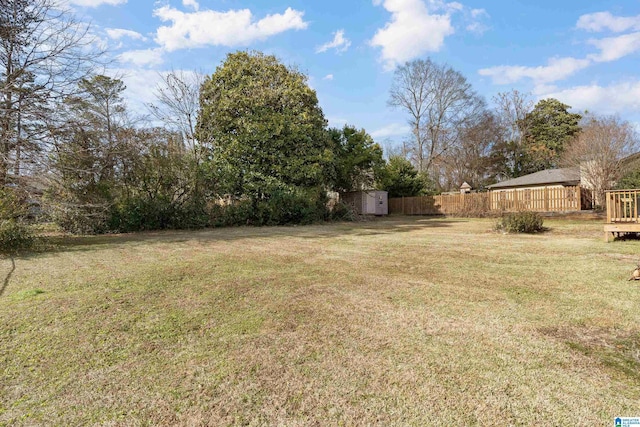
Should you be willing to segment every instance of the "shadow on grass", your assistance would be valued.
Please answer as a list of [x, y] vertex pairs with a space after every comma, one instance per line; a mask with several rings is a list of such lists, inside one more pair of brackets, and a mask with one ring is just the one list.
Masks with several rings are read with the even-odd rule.
[[86, 236], [58, 236], [48, 237], [45, 243], [38, 249], [29, 254], [22, 254], [26, 258], [37, 256], [43, 253], [94, 250], [100, 246], [114, 246], [135, 243], [145, 244], [150, 243], [178, 243], [190, 241], [203, 243], [219, 241], [229, 242], [248, 239], [260, 239], [278, 237], [293, 237], [307, 239], [327, 239], [348, 236], [369, 236], [405, 233], [426, 228], [436, 228], [449, 227], [453, 224], [468, 221], [463, 219], [448, 219], [429, 217], [404, 217], [395, 217], [379, 218], [358, 222], [341, 222], [294, 226], [270, 226], [256, 227], [248, 226], [209, 228], [193, 230], [173, 230], [149, 231], [133, 233]]
[[10, 257], [12, 267], [11, 268], [4, 280], [3, 283], [2, 287], [0, 289], [0, 296], [1, 298], [5, 291], [8, 286], [10, 280], [16, 268], [15, 261], [14, 257]]
[[640, 240], [640, 233], [634, 232], [629, 232], [627, 233], [622, 233], [622, 235], [618, 236], [617, 236], [612, 240], [617, 241], [636, 241]]
[[640, 379], [640, 330], [622, 330], [614, 328], [592, 327], [584, 326], [580, 327], [554, 327], [538, 329], [542, 334], [562, 341], [570, 348], [605, 365], [626, 376], [636, 382]]

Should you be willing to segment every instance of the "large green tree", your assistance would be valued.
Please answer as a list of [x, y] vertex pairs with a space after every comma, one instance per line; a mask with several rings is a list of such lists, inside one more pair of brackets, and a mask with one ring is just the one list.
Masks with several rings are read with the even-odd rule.
[[353, 191], [372, 188], [384, 165], [383, 150], [364, 129], [359, 130], [352, 126], [345, 125], [342, 129], [332, 128], [328, 130], [333, 147], [335, 163], [335, 181], [334, 188], [338, 191]]
[[271, 187], [285, 187], [308, 188], [319, 187], [326, 183], [326, 166], [331, 163], [332, 152], [325, 129], [326, 122], [315, 92], [307, 85], [307, 77], [302, 73], [279, 62], [275, 57], [256, 52], [241, 51], [227, 55], [225, 62], [203, 83], [200, 99], [201, 110], [198, 118], [196, 138], [202, 143], [214, 146], [214, 157], [219, 169], [226, 172], [229, 193], [236, 195], [246, 195], [260, 199], [268, 198]]
[[568, 112], [571, 107], [553, 98], [540, 100], [534, 108], [526, 117], [527, 126], [526, 143], [526, 165], [522, 173], [530, 173], [549, 168], [557, 167], [562, 154], [569, 143], [580, 130], [580, 122], [582, 115]]

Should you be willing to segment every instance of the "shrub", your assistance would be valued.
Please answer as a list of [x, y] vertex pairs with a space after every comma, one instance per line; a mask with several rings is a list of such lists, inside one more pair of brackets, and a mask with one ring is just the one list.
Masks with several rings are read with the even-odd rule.
[[0, 222], [0, 253], [13, 253], [30, 248], [33, 246], [35, 239], [30, 227], [26, 224], [20, 221], [13, 219], [5, 219]]
[[202, 228], [208, 225], [208, 215], [205, 204], [194, 197], [189, 198], [180, 203], [171, 200], [166, 197], [159, 196], [155, 198], [150, 198], [142, 196], [128, 198], [111, 208], [109, 223], [111, 230], [122, 232], [129, 232], [149, 230], [174, 229], [193, 229]]
[[75, 234], [98, 234], [110, 231], [107, 224], [108, 218], [108, 206], [99, 205], [91, 206], [66, 206], [60, 203], [51, 207], [51, 218], [61, 229], [67, 232]]
[[529, 211], [521, 211], [523, 212], [512, 213], [504, 215], [498, 222], [495, 229], [511, 233], [534, 233], [543, 231], [543, 219], [538, 213]]
[[330, 213], [327, 207], [327, 196], [315, 190], [304, 190], [291, 187], [273, 188], [269, 193], [265, 193], [258, 197], [253, 197], [246, 196], [232, 201], [228, 204], [221, 206], [217, 205], [211, 208], [211, 225], [218, 226], [251, 225], [257, 226], [272, 225], [307, 224], [330, 219]]
[[0, 253], [14, 253], [32, 247], [35, 240], [33, 233], [29, 225], [24, 222], [28, 215], [28, 207], [25, 201], [26, 197], [17, 190], [5, 187], [0, 189]]

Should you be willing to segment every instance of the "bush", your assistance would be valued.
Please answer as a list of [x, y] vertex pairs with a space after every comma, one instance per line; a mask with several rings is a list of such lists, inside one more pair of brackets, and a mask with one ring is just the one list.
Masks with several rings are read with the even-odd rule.
[[496, 229], [502, 231], [512, 233], [534, 233], [543, 231], [543, 219], [537, 212], [524, 211], [523, 212], [511, 213], [503, 216], [496, 225]]
[[176, 229], [196, 229], [206, 227], [209, 219], [205, 204], [193, 196], [182, 203], [178, 203], [165, 197], [150, 198], [141, 196], [128, 198], [112, 208], [110, 213], [109, 224], [111, 230], [122, 232], [131, 232], [149, 230]]
[[258, 226], [271, 225], [308, 224], [329, 219], [330, 215], [327, 205], [327, 200], [326, 196], [317, 191], [283, 187], [273, 189], [267, 194], [253, 198], [246, 196], [223, 206], [214, 206], [211, 211], [211, 225], [218, 226], [251, 225]]
[[13, 253], [30, 248], [33, 246], [35, 239], [30, 227], [28, 225], [14, 219], [5, 219], [0, 222], [0, 253]]
[[93, 206], [79, 206], [68, 207], [61, 204], [51, 206], [51, 218], [61, 229], [67, 232], [75, 234], [100, 234], [110, 231], [107, 224], [108, 218], [108, 206], [97, 205]]

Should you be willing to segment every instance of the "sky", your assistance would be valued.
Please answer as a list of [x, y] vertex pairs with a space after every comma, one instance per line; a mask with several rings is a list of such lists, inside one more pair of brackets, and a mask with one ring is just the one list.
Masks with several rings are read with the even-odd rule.
[[386, 148], [399, 144], [410, 136], [406, 112], [389, 107], [387, 103], [396, 67], [414, 59], [426, 59], [445, 64], [462, 73], [491, 108], [495, 94], [513, 89], [530, 94], [534, 101], [552, 96], [571, 106], [573, 111], [616, 115], [640, 126], [640, 0], [465, 0], [448, 2], [439, 0], [159, 0], [66, 0], [79, 19], [91, 22], [93, 32], [107, 48], [112, 60], [106, 73], [121, 76], [127, 86], [126, 97], [132, 110], [144, 113], [146, 103], [153, 102], [155, 89], [162, 75], [173, 70], [195, 71], [209, 75], [222, 64], [227, 54], [240, 50], [255, 50], [274, 55], [286, 65], [295, 67], [307, 74], [330, 126], [341, 127], [346, 124], [364, 129]]

